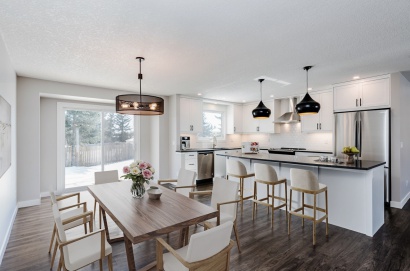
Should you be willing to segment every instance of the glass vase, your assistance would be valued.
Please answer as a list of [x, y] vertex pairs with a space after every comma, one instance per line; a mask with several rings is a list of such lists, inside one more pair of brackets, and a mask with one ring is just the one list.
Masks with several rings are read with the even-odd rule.
[[142, 198], [146, 192], [144, 184], [141, 182], [133, 182], [130, 190], [133, 197], [136, 198]]

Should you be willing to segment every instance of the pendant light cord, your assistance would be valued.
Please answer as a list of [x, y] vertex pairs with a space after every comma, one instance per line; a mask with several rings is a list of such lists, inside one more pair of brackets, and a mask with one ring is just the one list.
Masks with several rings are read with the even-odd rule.
[[142, 93], [141, 91], [142, 87], [142, 80], [141, 65], [142, 60], [143, 59], [139, 58], [139, 75], [138, 75], [140, 86], [140, 104], [142, 104], [142, 95], [141, 97]]
[[306, 71], [306, 77], [307, 77], [306, 82], [307, 86], [306, 84], [307, 88], [306, 89], [308, 94], [308, 68]]
[[262, 102], [262, 82], [266, 79], [262, 79], [262, 78], [258, 80], [260, 83], [260, 99]]

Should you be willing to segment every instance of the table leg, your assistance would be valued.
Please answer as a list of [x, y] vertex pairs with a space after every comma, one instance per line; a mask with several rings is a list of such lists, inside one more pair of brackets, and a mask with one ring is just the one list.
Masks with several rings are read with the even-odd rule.
[[188, 241], [189, 231], [189, 227], [186, 227], [180, 230], [180, 234], [179, 247], [183, 247], [183, 246], [187, 245]]
[[131, 241], [129, 240], [127, 236], [124, 236], [125, 246], [126, 253], [128, 265], [128, 269], [131, 271], [136, 271], [134, 256], [133, 251], [133, 245]]

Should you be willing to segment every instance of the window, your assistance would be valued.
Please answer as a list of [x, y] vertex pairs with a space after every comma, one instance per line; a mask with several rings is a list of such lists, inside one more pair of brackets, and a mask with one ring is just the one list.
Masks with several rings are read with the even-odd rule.
[[61, 138], [59, 142], [61, 153], [61, 179], [60, 191], [68, 191], [77, 189], [85, 186], [94, 184], [94, 172], [112, 170], [118, 170], [120, 177], [121, 175], [123, 166], [130, 164], [134, 159], [135, 155], [134, 138], [134, 116], [118, 114], [112, 111], [112, 107], [98, 106], [82, 104], [65, 104], [60, 107], [61, 111], [59, 121], [64, 122], [59, 126]]
[[220, 111], [204, 111], [203, 114], [203, 127], [202, 131], [199, 135], [199, 137], [204, 139], [213, 138], [214, 136], [219, 139], [224, 139], [225, 137], [224, 112]]

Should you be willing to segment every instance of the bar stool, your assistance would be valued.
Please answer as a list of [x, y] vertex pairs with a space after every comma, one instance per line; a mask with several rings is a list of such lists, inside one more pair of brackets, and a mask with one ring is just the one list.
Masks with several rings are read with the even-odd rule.
[[254, 173], [250, 173], [248, 174], [245, 166], [242, 162], [235, 160], [231, 159], [227, 159], [227, 179], [229, 179], [229, 176], [239, 178], [240, 183], [239, 184], [239, 194], [240, 198], [239, 199], [241, 203], [241, 214], [243, 214], [243, 200], [253, 198], [253, 195], [248, 196], [244, 198], [244, 179], [247, 178], [255, 176], [255, 174]]
[[[305, 218], [313, 221], [313, 246], [316, 242], [316, 225], [326, 219], [326, 237], [328, 237], [328, 197], [327, 186], [323, 184], [319, 183], [317, 178], [313, 172], [307, 170], [295, 169], [290, 169], [290, 178], [291, 182], [290, 193], [290, 204], [288, 216], [288, 235], [290, 235], [291, 219], [291, 215], [302, 217], [302, 227], [304, 227], [304, 220]], [[292, 210], [292, 191], [298, 191], [302, 193], [302, 207]], [[325, 209], [317, 207], [317, 199], [316, 195], [321, 194], [319, 193], [325, 192]], [[314, 200], [313, 206], [311, 205], [305, 204], [305, 193], [313, 195]], [[313, 210], [313, 217], [311, 216], [305, 215], [305, 208], [309, 208]], [[326, 214], [317, 220], [317, 218], [317, 210]], [[303, 213], [298, 213], [301, 211]]]
[[[269, 208], [273, 209], [272, 210], [271, 218], [272, 222], [272, 227], [273, 229], [274, 217], [274, 210], [284, 207], [286, 208], [286, 214], [288, 213], [287, 202], [287, 186], [286, 179], [282, 179], [278, 180], [277, 174], [275, 170], [272, 166], [265, 164], [261, 164], [257, 163], [254, 165], [255, 177], [254, 187], [253, 210], [253, 219], [254, 221], [257, 204], [261, 204], [268, 207], [268, 215], [269, 213]], [[266, 198], [258, 199], [257, 192], [257, 185], [258, 183], [266, 185], [267, 189], [267, 194]], [[284, 183], [285, 189], [285, 198], [274, 195], [276, 185], [280, 185]], [[277, 199], [283, 203], [277, 206], [274, 206], [274, 200]], [[269, 189], [271, 185], [271, 194], [269, 194]], [[269, 202], [269, 198], [272, 198], [272, 203]]]

